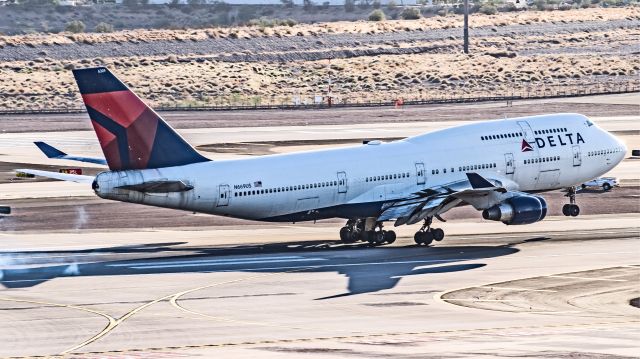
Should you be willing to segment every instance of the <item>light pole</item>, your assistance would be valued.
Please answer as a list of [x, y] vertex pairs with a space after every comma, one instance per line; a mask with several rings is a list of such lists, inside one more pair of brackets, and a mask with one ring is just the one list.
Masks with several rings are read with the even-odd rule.
[[464, 0], [464, 21], [463, 28], [464, 48], [464, 53], [467, 54], [469, 53], [469, 43], [468, 22], [468, 0]]

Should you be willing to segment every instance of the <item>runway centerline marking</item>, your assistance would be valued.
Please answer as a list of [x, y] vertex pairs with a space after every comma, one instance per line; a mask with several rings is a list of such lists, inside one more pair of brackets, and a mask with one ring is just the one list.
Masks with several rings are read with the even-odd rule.
[[[129, 266], [129, 268], [136, 269], [152, 269], [169, 268], [180, 267], [178, 268], [187, 267], [210, 266], [232, 265], [241, 264], [250, 264], [273, 263], [280, 263], [285, 261], [281, 260], [269, 260], [259, 261], [241, 261], [220, 263], [218, 262], [211, 262], [191, 263], [187, 262], [184, 264], [176, 264], [154, 265], [135, 265]], [[285, 260], [288, 262], [304, 262], [323, 261], [327, 259], [322, 258], [302, 258], [300, 259], [295, 259]], [[123, 264], [118, 266], [124, 266]]]
[[112, 331], [123, 322], [139, 312], [154, 304], [167, 300], [177, 295], [181, 295], [202, 289], [228, 284], [235, 283], [261, 277], [265, 277], [290, 273], [296, 271], [301, 271], [307, 268], [299, 268], [299, 269], [286, 272], [278, 273], [260, 274], [228, 281], [218, 282], [204, 286], [195, 288], [177, 293], [166, 295], [139, 306], [128, 312], [113, 322], [110, 321], [109, 325], [100, 332], [89, 339], [81, 343], [63, 351], [59, 354], [63, 355], [71, 353], [96, 341], [103, 337]]
[[604, 281], [623, 282], [627, 282], [628, 280], [621, 279], [601, 278], [596, 278], [578, 277], [574, 276], [556, 275], [548, 275], [550, 276], [545, 276], [547, 277], [565, 279], [572, 279], [590, 281]]
[[528, 300], [510, 299], [483, 299], [463, 298], [446, 298], [443, 300], [448, 301], [458, 301], [479, 302], [525, 302]]
[[[17, 302], [45, 305], [79, 310], [98, 315], [108, 320], [107, 327], [103, 328], [102, 332], [109, 331], [117, 325], [118, 320], [111, 316], [105, 313], [95, 310], [71, 304], [66, 304], [36, 301], [20, 299], [12, 298], [4, 298], [0, 297], [0, 300], [4, 301]], [[66, 351], [62, 353], [63, 355]]]
[[512, 287], [492, 286], [483, 286], [478, 288], [489, 288], [499, 290], [503, 290], [524, 291], [545, 292], [553, 293], [555, 293], [558, 291], [554, 290], [538, 289], [518, 288]]

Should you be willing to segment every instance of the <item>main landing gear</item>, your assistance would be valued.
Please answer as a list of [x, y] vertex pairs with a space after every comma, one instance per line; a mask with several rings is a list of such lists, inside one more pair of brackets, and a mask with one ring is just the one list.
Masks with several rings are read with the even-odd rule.
[[439, 228], [431, 228], [432, 221], [432, 217], [427, 217], [423, 225], [419, 231], [415, 233], [414, 237], [414, 241], [419, 245], [423, 245], [428, 246], [434, 241], [441, 241], [444, 237], [444, 231]]
[[576, 193], [575, 187], [570, 187], [567, 192], [566, 196], [568, 196], [570, 200], [570, 204], [565, 204], [562, 209], [562, 213], [566, 216], [570, 216], [574, 217], [578, 216], [580, 212], [580, 208], [579, 207], [576, 203], [575, 197]]
[[354, 243], [360, 241], [365, 241], [374, 246], [394, 243], [396, 239], [396, 232], [389, 230], [383, 230], [383, 223], [375, 221], [375, 218], [368, 218], [366, 219], [349, 219], [344, 227], [341, 228], [340, 233], [340, 238], [343, 243]]

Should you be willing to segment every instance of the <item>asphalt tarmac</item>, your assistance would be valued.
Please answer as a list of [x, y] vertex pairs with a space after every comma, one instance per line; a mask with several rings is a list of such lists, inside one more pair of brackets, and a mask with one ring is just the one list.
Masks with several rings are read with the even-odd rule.
[[[542, 222], [525, 226], [509, 226], [466, 216], [447, 216], [447, 223], [437, 223], [448, 235], [430, 247], [415, 246], [412, 236], [418, 226], [397, 227], [398, 240], [391, 246], [345, 245], [335, 241], [341, 222], [329, 221], [296, 224], [218, 223], [203, 215], [179, 227], [145, 225], [145, 216], [158, 216], [160, 212], [126, 211], [135, 226], [119, 226], [121, 211], [108, 202], [93, 199], [87, 186], [57, 182], [6, 181], [0, 184], [0, 200], [15, 204], [14, 222], [0, 221], [0, 357], [107, 358], [415, 358], [637, 358], [640, 348], [640, 309], [631, 305], [640, 295], [640, 198], [637, 192], [640, 175], [636, 159], [628, 158], [610, 174], [620, 177], [623, 187], [601, 195], [595, 192], [585, 195], [585, 214], [573, 219], [558, 215], [557, 210], [564, 199], [554, 193], [554, 211]], [[402, 137], [466, 122], [454, 119], [412, 122], [403, 125], [380, 123], [264, 127], [188, 128], [180, 131], [194, 145], [247, 142]], [[89, 131], [41, 132], [0, 133], [0, 160], [6, 163], [51, 164], [30, 142], [42, 138], [74, 154], [100, 156], [94, 133]], [[595, 119], [601, 126], [623, 137], [631, 149], [640, 146], [638, 114], [613, 114]], [[18, 213], [41, 203], [39, 218], [63, 222], [64, 212], [75, 217], [57, 227], [17, 226], [10, 230], [6, 224], [27, 219]], [[318, 147], [314, 145], [272, 146], [277, 153]], [[211, 158], [236, 158], [244, 153], [214, 153]], [[627, 101], [629, 96], [602, 97], [604, 102]], [[69, 203], [81, 203], [77, 211], [63, 211]], [[100, 221], [87, 229], [82, 226], [100, 217]], [[174, 211], [160, 214], [169, 222]], [[607, 209], [614, 207], [616, 195], [620, 204], [614, 212]], [[77, 165], [63, 160], [59, 166]]]
[[[567, 357], [630, 358], [638, 354], [640, 311], [628, 303], [640, 295], [640, 235], [635, 214], [619, 220], [593, 217], [588, 223], [599, 228], [582, 227], [569, 219], [555, 218], [549, 227], [532, 227], [519, 233], [495, 232], [496, 227], [476, 225], [475, 234], [464, 234], [465, 223], [452, 223], [450, 235], [432, 248], [414, 246], [409, 233], [402, 233], [398, 241], [390, 246], [371, 248], [363, 244], [346, 246], [334, 241], [314, 240], [312, 226], [305, 227], [297, 240], [293, 225], [261, 230], [236, 228], [236, 237], [255, 238], [257, 243], [206, 245], [206, 238], [188, 233], [182, 238], [169, 231], [149, 237], [121, 232], [120, 244], [102, 244], [88, 232], [86, 243], [58, 241], [55, 235], [48, 246], [38, 245], [38, 236], [23, 235], [22, 240], [32, 240], [34, 247], [11, 246], [12, 239], [6, 236], [1, 254], [0, 332], [2, 356], [64, 355], [71, 358], [208, 357], [346, 357]], [[324, 225], [314, 231], [321, 236], [336, 226]]]

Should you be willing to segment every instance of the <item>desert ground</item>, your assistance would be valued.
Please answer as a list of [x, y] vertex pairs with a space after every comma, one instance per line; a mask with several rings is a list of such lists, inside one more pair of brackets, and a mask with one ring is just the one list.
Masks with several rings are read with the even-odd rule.
[[462, 53], [462, 16], [456, 15], [409, 20], [389, 20], [381, 22], [338, 22], [269, 27], [245, 26], [183, 30], [131, 30], [100, 34], [75, 34], [67, 33], [0, 36], [0, 108], [5, 110], [51, 108], [82, 108], [70, 70], [78, 67], [107, 66], [144, 98], [156, 106], [241, 105], [313, 103], [316, 96], [332, 97], [333, 103], [363, 101], [383, 101], [389, 103], [397, 99], [500, 95], [536, 96], [632, 89], [639, 87], [640, 7], [596, 8], [548, 12], [529, 11], [491, 15], [473, 14], [471, 21], [471, 52], [467, 55]]

